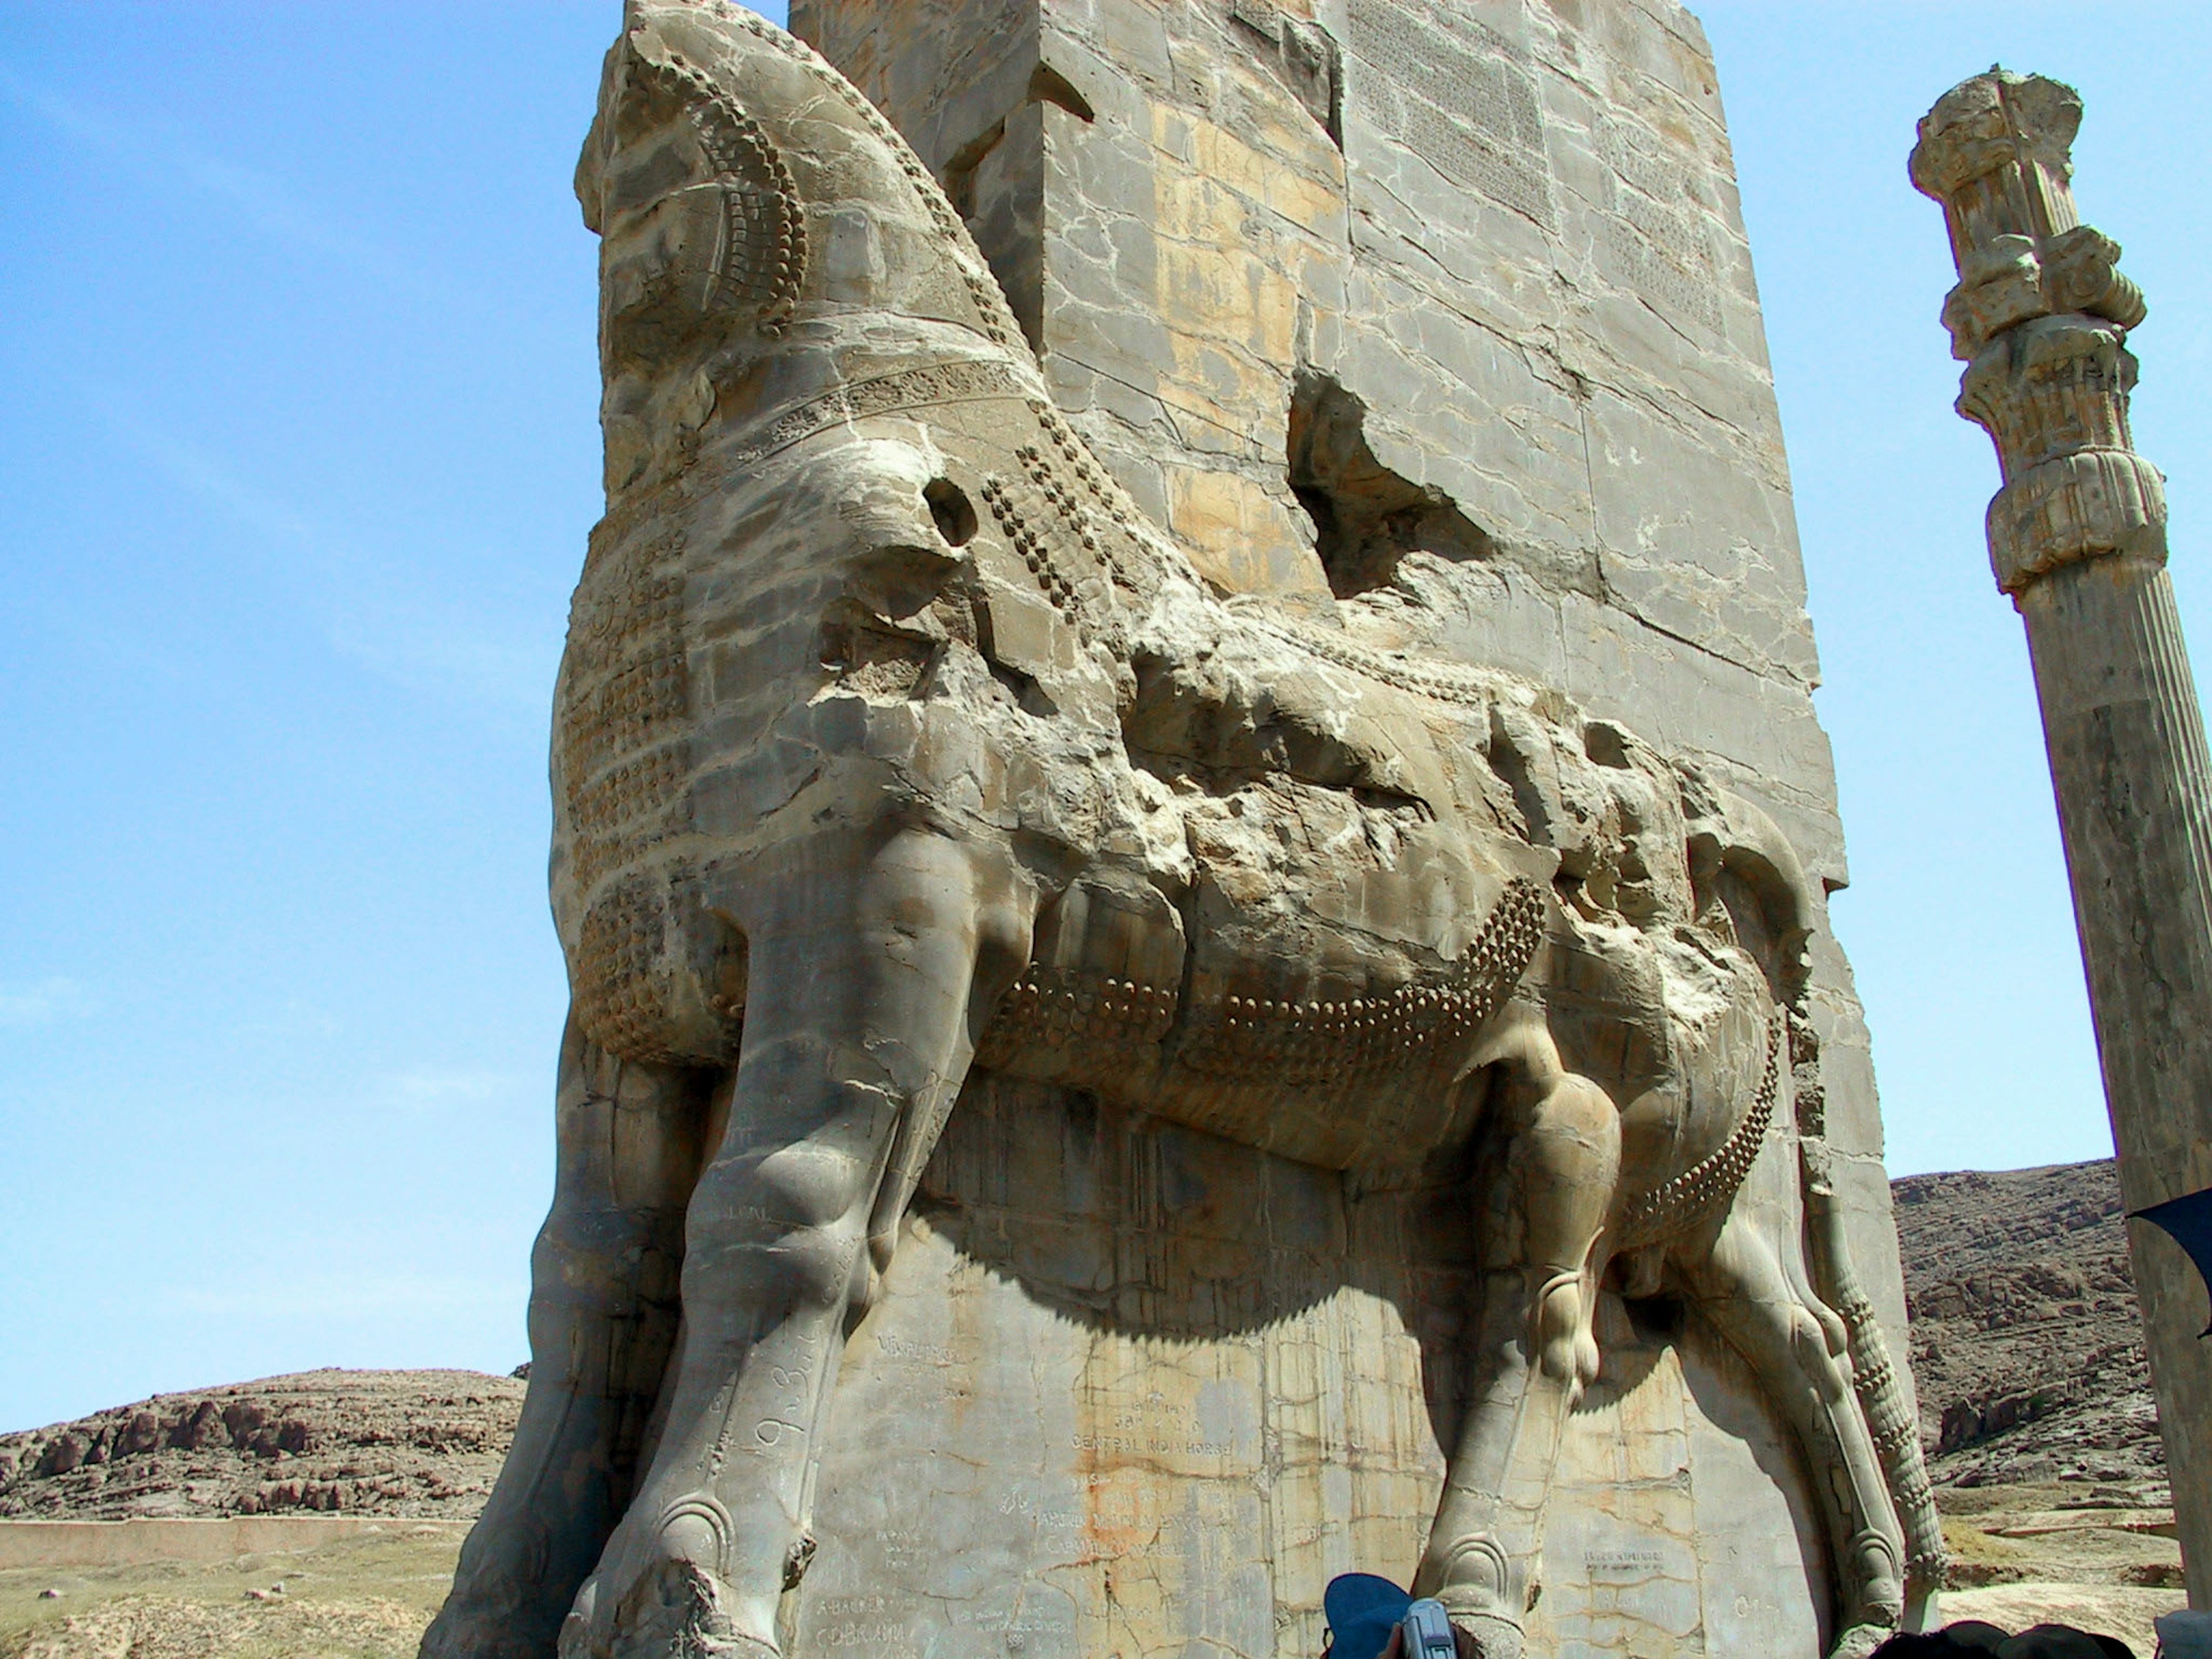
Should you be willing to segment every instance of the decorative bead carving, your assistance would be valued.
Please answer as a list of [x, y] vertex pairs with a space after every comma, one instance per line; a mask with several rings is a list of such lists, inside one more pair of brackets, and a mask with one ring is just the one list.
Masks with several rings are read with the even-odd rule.
[[1372, 650], [1316, 628], [1296, 628], [1275, 617], [1254, 617], [1255, 624], [1322, 660], [1401, 690], [1461, 706], [1486, 708], [1491, 694], [1487, 683], [1478, 673]]
[[1625, 1210], [1619, 1230], [1615, 1250], [1626, 1252], [1686, 1232], [1714, 1216], [1731, 1200], [1750, 1170], [1771, 1127], [1778, 1095], [1786, 1017], [1778, 1011], [1768, 1036], [1765, 1069], [1750, 1108], [1720, 1147], [1673, 1178], [1631, 1201]]
[[[1527, 970], [1544, 938], [1543, 891], [1535, 883], [1517, 878], [1509, 884], [1474, 945], [1448, 976], [1367, 997], [1301, 1000], [1224, 996], [1194, 1012], [1175, 1063], [1204, 1077], [1308, 1087], [1349, 1086], [1410, 1069], [1437, 1050], [1473, 1036], [1486, 1024]], [[1086, 1043], [1143, 1049], [1164, 1042], [1176, 1023], [1179, 994], [1175, 989], [1057, 968], [1031, 968], [1008, 992], [978, 1048], [977, 1064], [1003, 1067], [1035, 1044], [1056, 1049]]]
[[1041, 1047], [1056, 1050], [1088, 1042], [1146, 1048], [1162, 1042], [1174, 1023], [1179, 997], [1176, 989], [1059, 968], [1031, 968], [1008, 991], [977, 1050], [977, 1063], [988, 1068], [1003, 1068], [1022, 1052]]
[[1490, 1021], [1527, 969], [1544, 937], [1544, 898], [1535, 883], [1516, 878], [1509, 884], [1474, 945], [1447, 978], [1404, 985], [1375, 997], [1296, 1001], [1230, 995], [1200, 1015], [1175, 1056], [1179, 1066], [1212, 1079], [1264, 1079], [1293, 1086], [1343, 1087], [1409, 1068], [1436, 1051], [1474, 1036]]
[[1012, 551], [1022, 559], [1042, 593], [1068, 622], [1078, 623], [1079, 608], [1076, 589], [1054, 557], [1051, 536], [1040, 533], [1014, 499], [1004, 478], [994, 472], [984, 478], [981, 493]]

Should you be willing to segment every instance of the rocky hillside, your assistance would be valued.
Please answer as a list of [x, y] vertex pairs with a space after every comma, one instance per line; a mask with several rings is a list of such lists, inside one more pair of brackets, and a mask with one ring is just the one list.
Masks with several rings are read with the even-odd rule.
[[2106, 1161], [2004, 1172], [1962, 1172], [1900, 1178], [1893, 1188], [1911, 1318], [1911, 1355], [1934, 1477], [1944, 1487], [2062, 1483], [2113, 1488], [2112, 1499], [2150, 1505], [2167, 1502], [2160, 1446], [2127, 1256], [2126, 1234], [2114, 1164]]
[[514, 1433], [525, 1385], [519, 1380], [458, 1370], [352, 1371], [331, 1370], [162, 1396], [38, 1431], [0, 1436], [0, 1520], [212, 1515], [343, 1510], [410, 1516], [471, 1517], [481, 1506]]

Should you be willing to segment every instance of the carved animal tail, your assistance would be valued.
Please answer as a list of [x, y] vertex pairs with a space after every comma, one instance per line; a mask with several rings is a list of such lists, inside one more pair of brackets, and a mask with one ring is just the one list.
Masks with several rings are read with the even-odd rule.
[[1837, 1200], [1832, 1154], [1825, 1138], [1825, 1095], [1820, 1084], [1818, 1039], [1801, 1018], [1790, 1021], [1792, 1070], [1805, 1194], [1815, 1271], [1822, 1296], [1845, 1324], [1854, 1387], [1905, 1534], [1908, 1604], [1923, 1601], [1942, 1588], [1948, 1559], [1917, 1430], [1870, 1300], [1858, 1276], [1849, 1244], [1843, 1206]]

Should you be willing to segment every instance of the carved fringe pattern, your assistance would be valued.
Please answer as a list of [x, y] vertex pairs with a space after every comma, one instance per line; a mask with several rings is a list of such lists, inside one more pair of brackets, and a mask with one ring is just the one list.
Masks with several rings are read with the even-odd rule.
[[1448, 985], [1405, 985], [1378, 999], [1293, 1002], [1230, 996], [1206, 1012], [1177, 1054], [1178, 1065], [1203, 1076], [1320, 1087], [1351, 1086], [1412, 1066], [1429, 1052], [1474, 1035], [1494, 1016], [1532, 961], [1544, 935], [1544, 900], [1536, 884], [1520, 878], [1510, 883]]
[[703, 310], [749, 313], [763, 332], [775, 333], [788, 320], [802, 289], [807, 258], [806, 230], [795, 179], [780, 151], [757, 121], [724, 95], [707, 73], [672, 52], [666, 63], [638, 60], [681, 104], [717, 176], [725, 208]]
[[1779, 1092], [1780, 1058], [1785, 1039], [1786, 1015], [1778, 1009], [1769, 1031], [1764, 1073], [1750, 1109], [1721, 1146], [1687, 1170], [1632, 1200], [1624, 1213], [1614, 1249], [1625, 1253], [1685, 1232], [1710, 1218], [1729, 1203], [1747, 1175], [1771, 1127]]
[[[1334, 1001], [1281, 1001], [1228, 995], [1200, 1012], [1176, 1063], [1204, 1076], [1309, 1086], [1349, 1086], [1409, 1067], [1430, 1050], [1473, 1035], [1492, 1018], [1527, 969], [1544, 937], [1544, 900], [1538, 884], [1518, 878], [1510, 884], [1448, 985], [1403, 985], [1386, 995]], [[1026, 1048], [1099, 1044], [1118, 1048], [1157, 1046], [1169, 1036], [1178, 1009], [1177, 991], [1060, 968], [1032, 967], [1011, 988], [978, 1048], [976, 1062], [988, 1069], [1003, 1068]]]
[[727, 453], [726, 464], [732, 471], [746, 468], [818, 432], [856, 420], [902, 410], [997, 398], [1032, 398], [1032, 389], [1004, 362], [985, 359], [949, 361], [923, 365], [852, 382], [799, 405], [775, 418], [749, 443]]
[[1492, 696], [1488, 680], [1475, 672], [1452, 670], [1439, 663], [1424, 663], [1361, 647], [1345, 638], [1324, 635], [1318, 630], [1294, 629], [1272, 618], [1255, 617], [1250, 620], [1288, 643], [1334, 665], [1360, 674], [1398, 690], [1462, 706], [1486, 707]]
[[995, 345], [1027, 351], [1027, 343], [997, 283], [939, 185], [904, 138], [872, 102], [808, 46], [740, 7], [725, 4], [713, 8], [726, 21], [734, 23], [811, 74], [850, 110], [888, 151], [918, 195], [943, 240], [955, 250], [960, 276], [976, 313], [979, 331]]
[[562, 817], [574, 891], [588, 902], [572, 964], [572, 993], [580, 1024], [592, 1041], [611, 1052], [641, 1060], [664, 1060], [665, 921], [656, 890], [642, 878], [628, 878], [597, 898], [588, 897], [606, 875], [689, 824], [688, 668], [680, 631], [682, 604], [681, 544], [672, 534], [635, 534], [635, 516], [599, 526], [570, 610], [568, 678], [555, 732], [564, 794]]
[[[1845, 1326], [1854, 1389], [1905, 1535], [1907, 1575], [1916, 1583], [1933, 1589], [1942, 1585], [1948, 1557], [1914, 1417], [1910, 1412], [1875, 1310], [1856, 1274], [1839, 1214], [1835, 1213], [1832, 1178], [1809, 1183], [1808, 1201], [1816, 1209], [1814, 1238], [1823, 1242], [1832, 1308]], [[1801, 1018], [1790, 1024], [1795, 1115], [1801, 1137], [1825, 1139], [1825, 1091], [1820, 1081], [1818, 1037]]]
[[571, 871], [577, 892], [586, 893], [617, 863], [628, 861], [649, 845], [690, 828], [690, 800], [683, 787], [692, 769], [689, 743], [680, 739], [621, 764], [588, 784], [569, 787], [568, 820]]
[[681, 636], [682, 574], [671, 563], [681, 549], [667, 534], [631, 537], [627, 519], [601, 524], [570, 608], [568, 681], [556, 725], [571, 877], [578, 894], [587, 894], [610, 870], [683, 824], [667, 822], [670, 812], [684, 810], [683, 784], [690, 769], [685, 722], [689, 707], [688, 667]]
[[1834, 1307], [1847, 1328], [1854, 1387], [1906, 1535], [1906, 1565], [1909, 1577], [1932, 1589], [1941, 1585], [1948, 1559], [1930, 1482], [1926, 1472], [1917, 1425], [1905, 1409], [1903, 1393], [1870, 1300], [1856, 1288]]

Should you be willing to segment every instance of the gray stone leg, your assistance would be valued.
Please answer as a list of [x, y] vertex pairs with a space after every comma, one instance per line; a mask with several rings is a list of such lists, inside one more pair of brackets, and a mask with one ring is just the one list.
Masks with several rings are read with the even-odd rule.
[[726, 1130], [693, 1196], [683, 1276], [685, 1341], [651, 1470], [561, 1634], [562, 1659], [775, 1653], [777, 1602], [810, 1554], [805, 1511], [819, 1419], [842, 1351], [846, 1312], [868, 1284], [867, 1222], [906, 1125], [940, 1122], [971, 1059], [970, 995], [1000, 990], [972, 984], [993, 905], [971, 850], [918, 831], [867, 849], [844, 837], [793, 848], [745, 917], [750, 970], [745, 1028]]
[[1791, 1273], [1771, 1232], [1782, 1224], [1778, 1212], [1752, 1207], [1744, 1194], [1729, 1212], [1709, 1251], [1685, 1249], [1675, 1255], [1701, 1311], [1753, 1369], [1767, 1395], [1791, 1425], [1808, 1458], [1838, 1577], [1838, 1621], [1830, 1654], [1845, 1659], [1868, 1653], [1898, 1629], [1904, 1608], [1903, 1540], [1843, 1354], [1847, 1340], [1841, 1321], [1818, 1302], [1798, 1273]]
[[1542, 1514], [1568, 1412], [1599, 1367], [1591, 1328], [1596, 1294], [1595, 1246], [1619, 1183], [1620, 1128], [1617, 1108], [1595, 1083], [1561, 1070], [1547, 1038], [1537, 1036], [1524, 1064], [1536, 1098], [1511, 1146], [1484, 1249], [1495, 1266], [1486, 1276], [1468, 1406], [1416, 1588], [1441, 1600], [1486, 1659], [1510, 1659], [1520, 1653], [1530, 1568], [1540, 1547]]
[[515, 1440], [486, 1509], [464, 1546], [451, 1595], [422, 1642], [422, 1659], [549, 1659], [569, 1604], [631, 1497], [641, 1438], [660, 1388], [677, 1327], [684, 1208], [697, 1172], [706, 1111], [702, 1075], [617, 1060], [583, 1038], [572, 1018], [564, 1036], [556, 1098], [557, 1176], [554, 1204], [536, 1242], [530, 1315], [532, 1376]]

